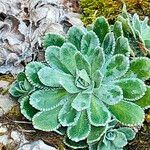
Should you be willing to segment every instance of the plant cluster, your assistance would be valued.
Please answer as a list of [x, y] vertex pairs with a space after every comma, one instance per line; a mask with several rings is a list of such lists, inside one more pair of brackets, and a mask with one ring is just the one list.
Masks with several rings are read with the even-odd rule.
[[56, 34], [47, 34], [43, 40], [43, 44], [46, 49], [45, 52], [45, 62], [30, 62], [26, 67], [24, 73], [20, 73], [10, 89], [10, 93], [15, 97], [19, 98], [20, 105], [22, 114], [28, 119], [32, 121], [34, 128], [44, 131], [54, 131], [65, 136], [64, 142], [69, 146], [75, 149], [89, 147], [90, 150], [122, 150], [127, 143], [128, 140], [133, 140], [135, 133], [130, 127], [143, 124], [144, 118], [144, 109], [150, 106], [150, 88], [143, 82], [150, 77], [150, 59], [142, 56], [132, 60], [129, 58], [131, 51], [130, 45], [127, 38], [124, 36], [123, 31], [118, 29], [118, 25], [110, 26], [106, 19], [104, 17], [100, 17], [88, 28], [74, 26], [70, 28], [66, 36], [66, 37]]
[[146, 18], [143, 20], [141, 20], [139, 16], [135, 13], [133, 16], [127, 12], [125, 4], [124, 6], [121, 15], [119, 15], [118, 20], [115, 24], [115, 26], [118, 26], [118, 30], [120, 28], [120, 32], [122, 32], [121, 30], [123, 30], [123, 32], [124, 36], [128, 38], [130, 45], [133, 51], [133, 55], [136, 56], [143, 56], [150, 55], [150, 26], [148, 24], [148, 17], [144, 17]]

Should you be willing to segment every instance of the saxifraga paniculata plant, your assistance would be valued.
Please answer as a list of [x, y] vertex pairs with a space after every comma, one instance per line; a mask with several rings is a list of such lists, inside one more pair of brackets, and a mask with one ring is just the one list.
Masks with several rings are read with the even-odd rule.
[[[89, 147], [89, 149], [100, 150], [108, 150], [108, 147], [112, 146], [111, 150], [121, 150], [123, 146], [127, 144], [127, 140], [133, 139], [128, 137], [127, 134], [134, 131], [128, 127], [130, 127], [143, 124], [144, 118], [144, 109], [150, 107], [150, 88], [143, 82], [150, 77], [150, 59], [144, 57], [140, 57], [130, 61], [129, 59], [130, 49], [128, 41], [129, 40], [122, 35], [117, 37], [114, 35], [119, 35], [119, 30], [112, 31], [107, 21], [104, 17], [99, 17], [93, 24], [93, 26], [90, 30], [82, 27], [71, 27], [65, 37], [54, 34], [48, 34], [44, 37], [43, 44], [46, 49], [45, 52], [45, 62], [30, 62], [26, 67], [24, 73], [19, 74], [17, 79], [10, 88], [10, 94], [19, 99], [22, 114], [28, 119], [32, 121], [34, 128], [44, 131], [55, 131], [61, 134], [65, 134], [65, 143], [75, 149]], [[113, 118], [119, 123], [119, 127], [110, 125]], [[129, 126], [124, 129], [120, 126]], [[125, 141], [121, 141], [123, 137]]]
[[132, 55], [133, 54], [135, 56], [144, 56], [149, 55], [150, 57], [150, 27], [148, 23], [149, 20], [148, 17], [145, 17], [142, 21], [138, 15], [139, 14], [134, 14], [133, 16], [127, 12], [125, 4], [123, 7], [122, 14], [119, 15], [117, 20], [114, 26], [118, 30], [120, 30], [120, 33], [124, 34], [124, 36], [128, 38], [131, 48], [133, 51]]

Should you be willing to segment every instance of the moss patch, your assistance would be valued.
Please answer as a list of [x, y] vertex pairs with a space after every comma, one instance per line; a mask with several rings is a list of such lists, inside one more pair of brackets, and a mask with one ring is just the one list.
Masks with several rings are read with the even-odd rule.
[[[83, 13], [82, 18], [81, 18], [85, 25], [92, 23], [96, 18], [97, 17], [102, 15], [106, 17], [110, 22], [115, 20], [116, 19], [118, 14], [121, 12], [123, 3], [122, 0], [87, 0], [80, 0], [80, 4], [82, 15]], [[137, 13], [141, 16], [150, 16], [150, 0], [124, 0], [124, 1], [126, 4], [129, 12], [132, 13]]]

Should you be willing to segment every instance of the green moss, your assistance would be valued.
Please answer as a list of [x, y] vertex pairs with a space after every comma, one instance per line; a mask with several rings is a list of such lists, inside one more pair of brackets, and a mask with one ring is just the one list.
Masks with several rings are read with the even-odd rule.
[[[102, 15], [106, 17], [110, 22], [114, 21], [117, 17], [117, 15], [121, 12], [123, 3], [122, 0], [80, 0], [80, 5], [82, 13], [82, 18], [81, 18], [85, 25], [92, 23], [96, 18], [97, 17]], [[134, 13], [136, 12], [141, 16], [150, 16], [150, 0], [124, 0], [125, 4], [126, 3], [128, 10], [130, 13]]]

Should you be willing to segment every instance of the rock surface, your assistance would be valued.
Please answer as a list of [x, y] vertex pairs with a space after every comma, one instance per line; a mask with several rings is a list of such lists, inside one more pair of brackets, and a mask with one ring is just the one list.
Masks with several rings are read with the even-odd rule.
[[[6, 127], [2, 126], [2, 124], [0, 124], [1, 128], [0, 126], [0, 147], [3, 148], [1, 147], [6, 147], [6, 146], [10, 148], [14, 149], [14, 148], [18, 150], [56, 150], [55, 148], [47, 145], [42, 141], [40, 140], [32, 142], [30, 142], [24, 139], [26, 138], [19, 132], [17, 131], [11, 131], [10, 136], [7, 131], [8, 131]], [[15, 143], [19, 143], [19, 146], [18, 144], [16, 148], [16, 146]]]

